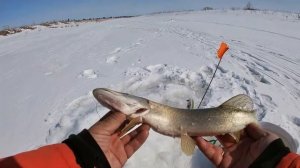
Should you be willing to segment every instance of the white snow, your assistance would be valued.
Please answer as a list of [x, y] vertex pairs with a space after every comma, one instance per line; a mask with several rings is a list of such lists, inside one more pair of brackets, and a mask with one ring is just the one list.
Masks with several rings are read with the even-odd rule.
[[[71, 134], [80, 132], [83, 128], [88, 128], [108, 111], [95, 101], [91, 93], [93, 89], [100, 87], [107, 87], [112, 89], [137, 95], [159, 102], [178, 107], [186, 107], [186, 100], [192, 98], [198, 104], [217, 64], [216, 51], [221, 41], [226, 41], [230, 47], [223, 60], [209, 91], [201, 108], [217, 106], [232, 96], [242, 93], [249, 95], [254, 101], [259, 120], [274, 123], [289, 132], [298, 144], [300, 140], [300, 57], [299, 53], [300, 39], [300, 22], [294, 14], [288, 13], [257, 11], [220, 11], [183, 12], [151, 15], [93, 23], [83, 23], [78, 26], [53, 28], [39, 27], [35, 30], [25, 32], [0, 38], [0, 109], [0, 157], [6, 156], [48, 144], [60, 142]], [[179, 140], [164, 136], [151, 131], [148, 139], [138, 152], [129, 160], [125, 167], [213, 167], [210, 163], [201, 153], [198, 149], [192, 157], [185, 156], [180, 150]]]
[[87, 69], [83, 71], [79, 76], [79, 77], [83, 77], [91, 79], [93, 79], [97, 78], [97, 76], [96, 72], [92, 69]]

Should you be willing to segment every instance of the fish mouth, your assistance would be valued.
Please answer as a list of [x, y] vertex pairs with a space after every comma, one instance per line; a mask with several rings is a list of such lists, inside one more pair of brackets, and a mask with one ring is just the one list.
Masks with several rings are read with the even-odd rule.
[[116, 111], [124, 113], [126, 115], [130, 115], [131, 117], [135, 117], [143, 115], [149, 112], [149, 100], [136, 96], [131, 95], [126, 93], [123, 93], [115, 91], [105, 88], [98, 88], [93, 90], [93, 94], [97, 101], [104, 106], [113, 111]]
[[117, 94], [117, 92], [109, 90], [105, 88], [101, 88], [93, 90], [93, 94], [95, 98], [96, 98], [99, 103], [113, 111], [120, 111], [122, 110], [122, 106], [118, 100], [119, 99], [115, 99], [121, 96]]

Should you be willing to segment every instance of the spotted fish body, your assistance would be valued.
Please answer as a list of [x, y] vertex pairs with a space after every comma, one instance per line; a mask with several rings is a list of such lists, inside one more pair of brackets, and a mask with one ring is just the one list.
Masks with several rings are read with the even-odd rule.
[[183, 151], [188, 155], [192, 153], [194, 149], [189, 141], [192, 141], [190, 136], [212, 136], [221, 135], [229, 133], [234, 133], [243, 130], [249, 123], [257, 123], [256, 115], [253, 109], [253, 104], [251, 98], [246, 95], [241, 94], [233, 97], [222, 104], [218, 107], [214, 108], [200, 109], [181, 109], [172, 107], [148, 100], [144, 98], [103, 88], [94, 89], [93, 93], [96, 99], [104, 106], [114, 111], [118, 111], [126, 114], [131, 121], [125, 129], [125, 132], [136, 125], [142, 123], [146, 123], [155, 131], [161, 134], [174, 137], [181, 137]]

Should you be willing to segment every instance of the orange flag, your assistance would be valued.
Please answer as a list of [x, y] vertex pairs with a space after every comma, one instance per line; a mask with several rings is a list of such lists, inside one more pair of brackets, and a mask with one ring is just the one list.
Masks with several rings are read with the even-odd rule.
[[222, 58], [225, 52], [229, 49], [228, 45], [224, 42], [223, 41], [220, 45], [220, 46], [217, 52], [217, 56], [219, 59], [223, 59]]

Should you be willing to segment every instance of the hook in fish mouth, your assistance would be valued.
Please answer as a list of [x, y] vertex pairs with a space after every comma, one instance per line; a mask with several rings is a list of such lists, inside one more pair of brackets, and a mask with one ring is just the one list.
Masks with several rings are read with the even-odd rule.
[[93, 90], [93, 94], [99, 103], [113, 111], [116, 111], [121, 112], [128, 116], [130, 116], [130, 118], [134, 118], [145, 115], [146, 114], [150, 111], [149, 100], [136, 96], [130, 95], [126, 93], [117, 92], [115, 91], [104, 88], [98, 88]]

